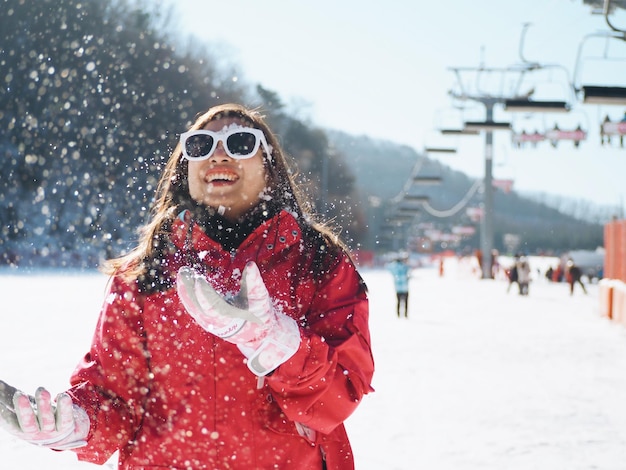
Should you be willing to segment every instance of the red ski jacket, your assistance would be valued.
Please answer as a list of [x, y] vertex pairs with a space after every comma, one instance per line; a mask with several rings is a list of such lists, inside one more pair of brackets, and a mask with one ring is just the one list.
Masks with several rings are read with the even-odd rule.
[[237, 292], [242, 268], [251, 260], [257, 263], [271, 296], [284, 312], [299, 321], [302, 343], [294, 356], [262, 380], [249, 372], [239, 348], [204, 331], [185, 311], [174, 287], [151, 294], [140, 293], [136, 284], [114, 277], [105, 300], [90, 350], [72, 375], [70, 394], [76, 403], [86, 410], [92, 422], [87, 446], [75, 450], [81, 460], [103, 464], [119, 449], [119, 470], [172, 469], [181, 470], [254, 469], [354, 469], [352, 451], [342, 422], [352, 413], [370, 388], [374, 368], [368, 326], [368, 304], [365, 287], [350, 259], [344, 254], [332, 269], [317, 279], [312, 268], [313, 255], [303, 242], [301, 231], [293, 216], [283, 211], [257, 228], [234, 253], [228, 253], [198, 227], [178, 218], [173, 225], [171, 237], [178, 250], [167, 265], [173, 279], [190, 249], [204, 265], [211, 283], [225, 291]]

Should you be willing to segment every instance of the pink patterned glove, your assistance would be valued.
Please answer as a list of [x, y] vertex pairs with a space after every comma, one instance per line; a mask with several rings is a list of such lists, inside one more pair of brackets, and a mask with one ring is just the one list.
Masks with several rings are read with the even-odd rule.
[[254, 262], [249, 262], [243, 270], [241, 288], [238, 294], [229, 301], [225, 300], [207, 281], [204, 277], [188, 266], [178, 270], [177, 285], [178, 294], [186, 310], [203, 329], [225, 340], [237, 345], [242, 353], [248, 358], [247, 367], [257, 376], [265, 376], [291, 357], [297, 350], [301, 340], [298, 326], [295, 320], [275, 309], [257, 266]]
[[65, 450], [85, 446], [90, 425], [88, 416], [83, 409], [73, 404], [70, 396], [65, 393], [61, 393], [56, 397], [56, 401], [52, 402], [50, 393], [42, 387], [38, 388], [34, 397], [27, 395], [2, 381], [0, 381], [0, 426], [12, 434], [32, 444], [57, 450]]

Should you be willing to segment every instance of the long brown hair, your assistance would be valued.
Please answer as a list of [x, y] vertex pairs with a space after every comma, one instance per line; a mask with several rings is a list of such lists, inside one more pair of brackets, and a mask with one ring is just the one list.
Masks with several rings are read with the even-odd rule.
[[[340, 250], [348, 251], [337, 235], [330, 227], [315, 220], [311, 205], [299, 190], [284, 153], [277, 138], [259, 112], [237, 104], [223, 104], [211, 108], [203, 114], [199, 115], [189, 130], [202, 129], [210, 122], [217, 119], [235, 117], [263, 131], [271, 153], [264, 156], [269, 185], [272, 195], [283, 208], [296, 215], [305, 237], [316, 238], [328, 248], [327, 254], [335, 253]], [[160, 255], [159, 247], [162, 240], [166, 238], [172, 223], [183, 205], [194, 204], [189, 192], [187, 170], [187, 162], [182, 156], [181, 146], [179, 142], [169, 157], [158, 184], [150, 220], [144, 227], [140, 227], [138, 244], [134, 249], [124, 256], [106, 261], [102, 268], [105, 273], [113, 275], [121, 271], [126, 278], [131, 279], [144, 275], [150, 264], [148, 261], [153, 260]]]

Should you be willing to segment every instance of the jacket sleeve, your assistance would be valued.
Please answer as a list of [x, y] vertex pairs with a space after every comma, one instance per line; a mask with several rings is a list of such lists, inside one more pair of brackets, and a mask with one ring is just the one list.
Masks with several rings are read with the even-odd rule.
[[346, 257], [331, 271], [320, 285], [307, 316], [308, 328], [304, 330], [301, 344], [294, 356], [279, 367], [267, 380], [277, 402], [288, 418], [325, 434], [330, 433], [354, 411], [364, 395], [373, 390], [370, 385], [374, 370], [374, 360], [371, 352], [368, 322], [368, 300], [365, 286], [354, 266]]
[[142, 322], [140, 297], [135, 286], [124, 283], [121, 279], [114, 278], [102, 308], [90, 350], [84, 357], [73, 373], [70, 382], [72, 386], [68, 392], [74, 401], [86, 411], [90, 419], [90, 429], [87, 446], [75, 450], [79, 459], [99, 464], [105, 463], [116, 450], [128, 444], [133, 439], [142, 415], [142, 406], [147, 395], [149, 375]]

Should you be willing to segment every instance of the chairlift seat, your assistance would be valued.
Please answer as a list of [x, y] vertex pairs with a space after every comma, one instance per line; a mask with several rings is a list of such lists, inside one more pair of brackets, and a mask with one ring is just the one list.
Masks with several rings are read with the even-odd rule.
[[424, 150], [428, 153], [455, 153], [458, 151], [454, 148], [444, 147], [428, 147]]
[[626, 105], [626, 87], [602, 86], [582, 86], [583, 96], [583, 102], [591, 104], [622, 105]]
[[513, 133], [512, 139], [514, 143], [527, 143], [525, 142], [533, 143], [537, 143], [545, 140], [546, 136], [538, 131], [531, 133], [524, 133], [526, 132], [518, 133]]
[[547, 131], [545, 135], [546, 139], [553, 141], [562, 141], [569, 140], [577, 142], [585, 140], [588, 134], [583, 130], [579, 129], [573, 130], [563, 130], [553, 129]]
[[476, 130], [471, 130], [463, 128], [459, 129], [449, 128], [444, 128], [446, 129], [441, 129], [440, 132], [444, 135], [478, 135], [480, 131]]
[[526, 99], [509, 99], [505, 101], [504, 106], [505, 111], [514, 112], [570, 112], [570, 107], [568, 103], [564, 101], [538, 101]]
[[466, 130], [487, 131], [498, 131], [502, 130], [511, 131], [511, 124], [507, 122], [485, 121], [469, 121], [464, 123], [464, 127]]
[[439, 176], [416, 176], [413, 178], [413, 182], [419, 184], [429, 185], [434, 184], [439, 184], [442, 182], [442, 178]]
[[402, 197], [405, 201], [418, 202], [428, 202], [430, 198], [428, 196], [422, 195], [416, 195], [406, 194]]
[[602, 125], [602, 133], [605, 135], [612, 135], [621, 136], [626, 135], [626, 120], [621, 122], [604, 122]]

